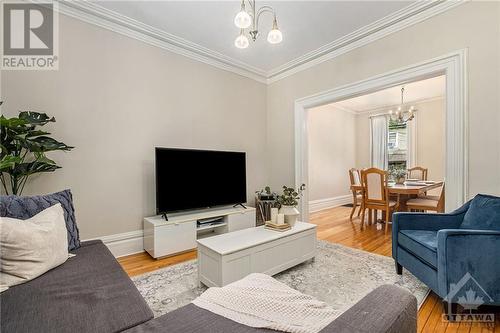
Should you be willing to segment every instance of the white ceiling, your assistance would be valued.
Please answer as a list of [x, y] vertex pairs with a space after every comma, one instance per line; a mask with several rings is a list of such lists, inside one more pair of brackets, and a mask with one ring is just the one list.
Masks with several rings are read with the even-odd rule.
[[283, 34], [283, 42], [276, 45], [267, 44], [266, 37], [272, 23], [272, 17], [263, 16], [260, 23], [261, 37], [246, 49], [237, 49], [233, 43], [239, 32], [233, 22], [234, 15], [239, 11], [239, 1], [98, 1], [94, 3], [120, 14], [202, 46], [243, 63], [259, 71], [268, 72], [355, 31], [387, 16], [413, 3], [415, 1], [257, 1], [257, 6], [270, 5], [274, 7], [277, 13], [279, 27]]
[[[400, 103], [401, 93], [401, 86], [394, 87], [342, 101], [334, 103], [335, 106], [339, 106], [344, 109], [357, 113], [380, 109], [386, 107], [397, 105]], [[405, 103], [409, 103], [426, 100], [443, 96], [445, 95], [446, 87], [446, 79], [444, 75], [411, 83], [404, 85], [405, 89], [404, 97]]]

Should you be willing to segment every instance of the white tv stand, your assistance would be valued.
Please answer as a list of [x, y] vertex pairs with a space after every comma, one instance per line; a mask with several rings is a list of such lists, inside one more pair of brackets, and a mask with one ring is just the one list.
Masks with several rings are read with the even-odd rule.
[[[168, 220], [165, 220], [161, 215], [144, 218], [143, 222], [144, 228], [144, 249], [154, 258], [158, 258], [168, 256], [193, 249], [197, 247], [197, 239], [203, 238], [252, 227], [256, 227], [256, 212], [255, 208], [246, 206], [248, 208], [236, 207], [228, 207], [209, 209], [197, 210], [186, 212], [168, 214]], [[203, 226], [197, 229], [197, 220], [215, 217], [223, 217], [223, 223], [212, 226]]]

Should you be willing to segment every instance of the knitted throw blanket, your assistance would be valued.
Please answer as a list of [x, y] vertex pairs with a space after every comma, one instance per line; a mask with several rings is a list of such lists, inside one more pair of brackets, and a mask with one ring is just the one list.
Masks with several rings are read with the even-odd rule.
[[265, 274], [253, 273], [240, 280], [221, 288], [216, 287], [210, 288], [192, 302], [197, 306], [234, 321], [251, 327], [272, 329], [285, 332], [300, 333], [313, 333], [318, 332], [339, 316], [340, 312], [333, 309], [325, 303], [317, 300], [310, 296], [301, 293]]

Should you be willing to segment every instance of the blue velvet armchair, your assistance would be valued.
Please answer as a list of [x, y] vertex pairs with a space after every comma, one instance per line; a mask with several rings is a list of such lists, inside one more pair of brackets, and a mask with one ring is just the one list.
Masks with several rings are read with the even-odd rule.
[[482, 293], [481, 303], [489, 305], [500, 305], [500, 198], [486, 195], [477, 195], [474, 199], [468, 202], [460, 208], [448, 214], [412, 213], [395, 213], [393, 217], [392, 244], [392, 252], [398, 274], [402, 274], [402, 268], [406, 269], [427, 285], [433, 291], [447, 302], [457, 303], [450, 298], [466, 282], [474, 282], [478, 287], [478, 294]]

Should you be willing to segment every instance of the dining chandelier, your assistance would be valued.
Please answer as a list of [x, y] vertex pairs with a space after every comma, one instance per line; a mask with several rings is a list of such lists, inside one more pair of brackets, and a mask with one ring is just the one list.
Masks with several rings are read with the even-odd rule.
[[415, 112], [418, 110], [412, 105], [405, 105], [404, 102], [404, 92], [405, 90], [404, 85], [401, 89], [401, 102], [400, 104], [395, 111], [391, 109], [388, 113], [390, 117], [391, 120], [400, 124], [404, 124], [414, 119], [415, 115]]
[[250, 10], [246, 10], [245, 0], [241, 0], [241, 8], [234, 18], [234, 22], [237, 27], [240, 28], [240, 33], [234, 43], [237, 48], [245, 49], [249, 46], [249, 39], [245, 33], [245, 29], [250, 28], [248, 32], [254, 43], [259, 35], [258, 27], [259, 25], [259, 19], [262, 14], [267, 12], [273, 14], [273, 25], [267, 36], [267, 41], [272, 44], [277, 44], [281, 42], [283, 38], [281, 32], [278, 28], [275, 10], [270, 6], [263, 6], [257, 9], [255, 0], [247, 0]]

